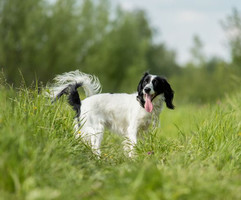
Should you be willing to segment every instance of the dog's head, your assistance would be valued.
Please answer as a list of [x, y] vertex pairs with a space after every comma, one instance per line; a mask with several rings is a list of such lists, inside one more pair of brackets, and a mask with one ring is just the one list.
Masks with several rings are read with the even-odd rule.
[[163, 94], [165, 99], [166, 106], [170, 109], [174, 109], [174, 106], [172, 102], [174, 95], [174, 93], [170, 85], [165, 78], [154, 75], [152, 75], [146, 72], [140, 81], [140, 82], [137, 88], [138, 94], [137, 99], [140, 103], [143, 108], [148, 112], [152, 112], [153, 108], [153, 104], [152, 102], [158, 95]]

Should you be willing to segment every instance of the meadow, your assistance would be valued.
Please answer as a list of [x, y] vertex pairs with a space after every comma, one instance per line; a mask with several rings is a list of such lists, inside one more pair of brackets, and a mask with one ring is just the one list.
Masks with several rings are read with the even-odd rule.
[[46, 199], [99, 199], [112, 200], [150, 199], [154, 200], [171, 199], [241, 199], [241, 108], [241, 92], [209, 105], [177, 105], [176, 109], [172, 111], [165, 109], [160, 116], [161, 127], [155, 130], [151, 130], [147, 133], [140, 133], [139, 140], [136, 150], [136, 157], [132, 159], [126, 157], [122, 149], [120, 136], [106, 132], [102, 147], [102, 158], [98, 159], [91, 153], [90, 148], [74, 138], [72, 125], [74, 113], [66, 103], [64, 99], [54, 104], [38, 93], [37, 89], [22, 88], [17, 90], [1, 85], [0, 92], [0, 199], [12, 200], [23, 199], [29, 200]]
[[[126, 10], [112, 1], [106, 0], [51, 0], [26, 0], [22, 1], [12, 0], [1, 0], [0, 9], [0, 200], [67, 200], [71, 199], [104, 200], [214, 200], [241, 200], [241, 194], [241, 66], [241, 12], [239, 8], [233, 8], [226, 17], [219, 22], [226, 37], [222, 52], [228, 51], [230, 59], [206, 52], [208, 48], [199, 35], [207, 34], [206, 30], [198, 29], [191, 39], [184, 41], [176, 27], [170, 24], [174, 31], [170, 36], [178, 38], [190, 46], [190, 59], [183, 63], [178, 63], [178, 56], [184, 52], [172, 48], [162, 35], [166, 30], [157, 31], [146, 9], [139, 8]], [[107, 130], [101, 147], [102, 155], [100, 159], [93, 155], [89, 146], [74, 137], [73, 122], [75, 114], [64, 98], [53, 104], [40, 93], [42, 87], [32, 82], [41, 82], [44, 86], [57, 75], [77, 69], [98, 76], [105, 92], [134, 92], [142, 75], [145, 71], [167, 77], [175, 93], [174, 102], [175, 110], [164, 109], [160, 116], [161, 126], [155, 129], [151, 127], [147, 133], [140, 132], [135, 158], [131, 159], [126, 157], [121, 144], [123, 139]], [[195, 13], [197, 8], [217, 11], [221, 5], [199, 2], [192, 11], [190, 2], [190, 12]], [[205, 14], [206, 24], [211, 24], [210, 17]], [[171, 15], [179, 14], [178, 10], [173, 9]], [[166, 22], [160, 15], [156, 20]]]

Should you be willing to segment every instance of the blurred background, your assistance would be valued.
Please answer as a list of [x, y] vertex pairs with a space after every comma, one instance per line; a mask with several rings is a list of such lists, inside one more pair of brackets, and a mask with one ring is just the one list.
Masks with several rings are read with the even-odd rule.
[[135, 92], [139, 81], [145, 71], [167, 77], [176, 94], [175, 101], [179, 103], [196, 103], [200, 104], [221, 101], [223, 97], [241, 90], [241, 3], [237, 0], [215, 0], [211, 2], [207, 0], [196, 2], [189, 0], [131, 0], [45, 0], [0, 0], [0, 67], [9, 83], [18, 88], [24, 77], [26, 85], [31, 86], [36, 80], [44, 84], [52, 80], [56, 74], [78, 69], [86, 73], [94, 74], [100, 78], [104, 92]]

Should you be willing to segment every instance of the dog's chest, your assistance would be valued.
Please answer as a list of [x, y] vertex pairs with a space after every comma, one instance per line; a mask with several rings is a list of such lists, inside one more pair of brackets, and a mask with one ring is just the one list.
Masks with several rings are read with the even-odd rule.
[[153, 122], [154, 124], [159, 123], [159, 116], [162, 110], [163, 106], [162, 101], [162, 96], [161, 98], [157, 98], [155, 102], [154, 103], [154, 108], [152, 112], [153, 113], [150, 113], [146, 112], [143, 108], [142, 112], [140, 112], [137, 118], [138, 128], [140, 130], [147, 130]]
[[139, 115], [137, 118], [138, 131], [139, 130], [147, 130], [150, 125], [152, 121], [152, 115], [148, 113], [145, 113], [145, 114], [140, 117]]

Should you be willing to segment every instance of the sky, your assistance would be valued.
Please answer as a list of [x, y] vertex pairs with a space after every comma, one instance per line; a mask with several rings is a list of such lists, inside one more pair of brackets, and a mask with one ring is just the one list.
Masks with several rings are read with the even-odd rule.
[[194, 35], [198, 35], [204, 46], [204, 54], [208, 57], [216, 56], [221, 57], [228, 61], [230, 60], [229, 50], [227, 43], [227, 35], [221, 25], [221, 21], [226, 19], [226, 17], [232, 13], [232, 9], [236, 8], [241, 12], [241, 0], [110, 0], [115, 5], [119, 4], [123, 9], [127, 10], [142, 9], [146, 11], [150, 23], [157, 31], [154, 40], [157, 42], [164, 42], [168, 48], [175, 50], [177, 54], [177, 62], [184, 64], [190, 60], [190, 49], [193, 45], [193, 39]]

